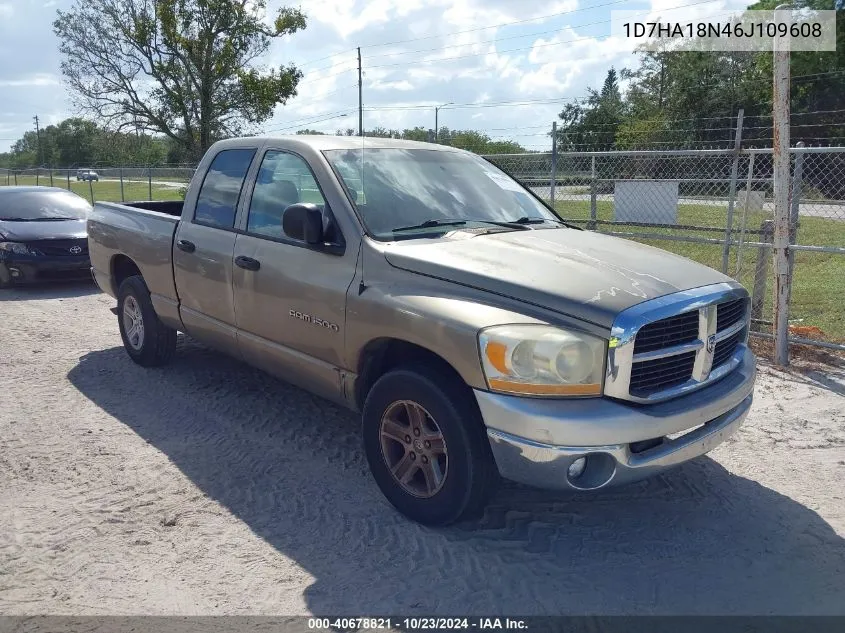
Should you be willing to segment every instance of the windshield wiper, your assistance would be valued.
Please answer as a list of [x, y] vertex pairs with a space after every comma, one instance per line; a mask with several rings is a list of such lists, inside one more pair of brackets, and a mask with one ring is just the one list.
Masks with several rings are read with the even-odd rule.
[[522, 225], [537, 224], [550, 222], [560, 224], [566, 224], [561, 221], [549, 218], [532, 217], [524, 216], [511, 222]]
[[10, 218], [0, 218], [0, 221], [32, 222], [45, 221], [63, 221], [80, 220], [84, 218], [58, 217], [47, 217], [25, 218], [12, 217]]
[[391, 229], [394, 232], [400, 232], [419, 229], [439, 227], [464, 225], [468, 222], [465, 220], [430, 219], [418, 224]]
[[401, 227], [392, 229], [393, 232], [400, 232], [428, 228], [456, 226], [462, 226], [471, 223], [485, 224], [523, 230], [528, 228], [525, 223], [517, 222], [488, 220], [486, 219], [476, 219], [468, 218], [466, 219], [430, 219], [416, 225]]

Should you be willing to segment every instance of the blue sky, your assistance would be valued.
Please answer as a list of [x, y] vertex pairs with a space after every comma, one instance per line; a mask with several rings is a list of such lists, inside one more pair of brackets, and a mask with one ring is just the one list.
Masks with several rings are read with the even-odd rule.
[[[310, 18], [307, 30], [274, 44], [265, 62], [301, 64], [305, 74], [298, 96], [279, 108], [262, 129], [282, 133], [306, 127], [328, 132], [357, 125], [356, 46], [363, 47], [365, 127], [434, 127], [434, 105], [454, 102], [440, 111], [440, 125], [484, 130], [496, 138], [514, 138], [533, 150], [548, 146], [547, 131], [565, 101], [585, 97], [588, 87], [600, 85], [609, 67], [632, 67], [637, 63], [628, 43], [610, 35], [611, 10], [641, 10], [643, 17], [657, 14], [674, 19], [704, 18], [748, 6], [736, 0], [653, 0], [638, 2], [624, 0], [343, 0], [302, 0], [301, 7]], [[75, 114], [59, 68], [61, 58], [51, 24], [57, 8], [68, 8], [71, 0], [0, 0], [0, 152], [33, 125], [32, 117], [37, 113], [44, 126]], [[494, 105], [500, 102], [550, 101], [520, 105]], [[268, 12], [284, 3], [269, 0]]]

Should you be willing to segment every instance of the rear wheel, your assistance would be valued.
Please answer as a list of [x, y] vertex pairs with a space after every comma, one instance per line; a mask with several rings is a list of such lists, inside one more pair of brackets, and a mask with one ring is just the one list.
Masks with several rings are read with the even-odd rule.
[[464, 384], [430, 367], [409, 369], [400, 368], [380, 377], [366, 398], [363, 415], [364, 446], [370, 469], [382, 493], [402, 513], [420, 523], [436, 526], [446, 525], [470, 516], [482, 508], [494, 489], [498, 477], [484, 427], [469, 390]]
[[125, 349], [132, 360], [142, 366], [149, 367], [164, 365], [171, 360], [175, 350], [177, 338], [177, 332], [160, 321], [153, 307], [148, 289], [141, 276], [131, 276], [121, 283], [118, 292], [118, 319], [121, 336]]

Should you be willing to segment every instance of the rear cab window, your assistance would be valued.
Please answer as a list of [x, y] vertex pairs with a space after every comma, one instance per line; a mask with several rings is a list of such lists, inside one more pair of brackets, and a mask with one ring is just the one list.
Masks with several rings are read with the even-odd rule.
[[212, 161], [204, 178], [198, 197], [194, 217], [194, 223], [232, 230], [234, 225], [238, 202], [248, 170], [256, 153], [256, 149], [233, 149], [220, 151]]

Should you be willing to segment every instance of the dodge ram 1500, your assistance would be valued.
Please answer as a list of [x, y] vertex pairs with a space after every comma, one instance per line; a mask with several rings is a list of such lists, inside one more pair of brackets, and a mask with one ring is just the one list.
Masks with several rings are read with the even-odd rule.
[[232, 139], [213, 144], [199, 165], [182, 203], [96, 204], [88, 223], [91, 266], [99, 287], [117, 299], [118, 326], [128, 355], [142, 366], [164, 365], [173, 355], [178, 331], [361, 413], [363, 446], [374, 480], [396, 509], [419, 522], [443, 526], [481, 509], [500, 476], [536, 486], [590, 491], [642, 478], [703, 454], [728, 438], [747, 416], [752, 400], [756, 361], [747, 346], [750, 298], [741, 285], [708, 267], [658, 249], [564, 224], [545, 201], [482, 157], [445, 146], [385, 139], [296, 136]]

